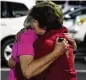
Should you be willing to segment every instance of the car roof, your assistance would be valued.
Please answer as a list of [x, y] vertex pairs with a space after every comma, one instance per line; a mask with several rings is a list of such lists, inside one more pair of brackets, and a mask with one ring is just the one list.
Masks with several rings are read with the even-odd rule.
[[26, 0], [0, 0], [1, 1], [13, 2], [17, 2], [21, 3], [25, 1], [28, 1]]

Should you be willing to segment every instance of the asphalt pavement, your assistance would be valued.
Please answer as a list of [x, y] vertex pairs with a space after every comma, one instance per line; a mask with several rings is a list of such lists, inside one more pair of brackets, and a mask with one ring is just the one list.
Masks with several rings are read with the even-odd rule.
[[[77, 72], [77, 79], [80, 80], [86, 80], [86, 62], [83, 62], [85, 61], [78, 59], [80, 60], [76, 60], [75, 63], [75, 68]], [[8, 80], [9, 69], [7, 68], [2, 68], [1, 71], [1, 80]]]

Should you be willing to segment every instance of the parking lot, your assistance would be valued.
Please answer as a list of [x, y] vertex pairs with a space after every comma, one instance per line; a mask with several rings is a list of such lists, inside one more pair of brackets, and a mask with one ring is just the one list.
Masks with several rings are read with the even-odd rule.
[[[77, 72], [77, 76], [78, 80], [86, 80], [86, 61], [85, 63], [83, 59], [76, 59], [75, 62], [75, 67]], [[8, 74], [10, 69], [5, 67], [6, 68], [2, 67], [1, 72], [1, 80], [8, 80]]]
[[[36, 0], [25, 0], [26, 2], [25, 2], [22, 0], [2, 0], [1, 3], [2, 4], [1, 7], [1, 28], [2, 30], [0, 32], [2, 33], [0, 37], [1, 47], [1, 69], [0, 67], [1, 75], [1, 80], [8, 80], [8, 78], [9, 70], [10, 70], [7, 66], [7, 62], [9, 59], [11, 55], [13, 42], [14, 42], [15, 36], [18, 32], [19, 31], [23, 28], [23, 23], [27, 15], [28, 10], [32, 8], [32, 7], [35, 3], [34, 1]], [[83, 2], [86, 0], [81, 0], [77, 1], [77, 0], [73, 2], [70, 0], [63, 0], [63, 2], [59, 1], [57, 3], [57, 0], [55, 1], [54, 2], [62, 7], [63, 15], [63, 25], [68, 29], [70, 34], [72, 34], [77, 43], [78, 48], [77, 53], [77, 55], [75, 61], [75, 67], [77, 74], [77, 80], [86, 80], [86, 4], [83, 3], [86, 3], [86, 2]], [[14, 11], [14, 15], [13, 13], [12, 11]], [[33, 3], [31, 4], [29, 4], [29, 3]], [[27, 5], [26, 3], [27, 3], [28, 3]], [[7, 13], [9, 14], [6, 14]]]

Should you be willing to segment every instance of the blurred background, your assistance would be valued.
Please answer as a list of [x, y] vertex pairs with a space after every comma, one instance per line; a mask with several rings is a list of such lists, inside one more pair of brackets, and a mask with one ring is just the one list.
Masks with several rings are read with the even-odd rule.
[[[1, 14], [0, 22], [1, 20], [0, 27], [1, 25], [0, 30], [1, 33], [0, 37], [1, 51], [1, 67], [0, 72], [1, 70], [1, 80], [7, 80], [8, 74], [10, 69], [8, 68], [7, 63], [11, 55], [12, 49], [12, 45], [15, 39], [15, 36], [17, 32], [23, 28], [23, 23], [27, 15], [27, 14], [32, 7], [37, 3], [41, 1], [44, 1], [42, 0], [0, 0], [1, 11], [0, 16]], [[52, 1], [59, 5], [62, 9], [64, 17], [63, 15], [63, 23], [65, 27], [67, 27], [70, 33], [71, 34], [72, 34], [75, 39], [77, 43], [77, 47], [78, 47], [75, 60], [75, 68], [77, 72], [77, 76], [78, 80], [86, 80], [86, 0], [50, 0]]]

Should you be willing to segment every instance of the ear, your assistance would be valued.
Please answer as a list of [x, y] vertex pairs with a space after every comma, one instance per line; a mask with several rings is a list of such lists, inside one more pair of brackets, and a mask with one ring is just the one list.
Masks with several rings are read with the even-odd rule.
[[45, 29], [41, 29], [39, 33], [41, 34], [39, 35], [43, 35], [46, 31]]
[[38, 21], [34, 19], [33, 23], [33, 27], [35, 24], [35, 26], [39, 26], [39, 25]]

